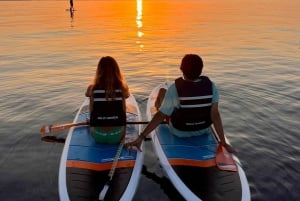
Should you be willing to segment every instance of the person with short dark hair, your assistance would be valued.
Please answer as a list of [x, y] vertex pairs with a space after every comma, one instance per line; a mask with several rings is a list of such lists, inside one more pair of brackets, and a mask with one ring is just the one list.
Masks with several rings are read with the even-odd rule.
[[233, 147], [226, 142], [225, 139], [221, 117], [218, 109], [219, 95], [216, 85], [206, 76], [200, 75], [202, 74], [203, 64], [201, 57], [195, 54], [186, 54], [181, 61], [180, 69], [184, 75], [176, 79], [174, 83], [167, 89], [160, 89], [155, 105], [158, 111], [140, 135], [135, 141], [127, 143], [126, 146], [130, 149], [134, 146], [140, 150], [142, 140], [163, 121], [166, 117], [170, 117], [169, 128], [171, 133], [179, 137], [188, 137], [200, 135], [208, 132], [212, 132], [210, 127], [213, 124], [221, 143], [229, 152], [236, 153]]

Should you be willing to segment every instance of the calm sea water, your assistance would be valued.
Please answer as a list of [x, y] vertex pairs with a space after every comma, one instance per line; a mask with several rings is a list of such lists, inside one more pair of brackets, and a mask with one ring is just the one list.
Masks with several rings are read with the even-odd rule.
[[[40, 142], [39, 128], [45, 124], [71, 122], [78, 108], [84, 99], [84, 91], [94, 74], [98, 60], [102, 56], [110, 55], [116, 58], [120, 65], [132, 92], [136, 97], [142, 112], [145, 113], [147, 96], [156, 85], [162, 82], [171, 81], [180, 75], [179, 66], [181, 58], [187, 53], [196, 53], [202, 55], [205, 65], [204, 74], [208, 76], [218, 85], [220, 92], [220, 108], [226, 135], [237, 150], [250, 184], [252, 200], [261, 201], [273, 201], [300, 200], [299, 188], [300, 172], [299, 124], [300, 116], [300, 0], [294, 0], [189, 0], [185, 1], [169, 0], [84, 1], [74, 1], [76, 11], [72, 17], [67, 10], [69, 1], [0, 1], [0, 126], [0, 200], [6, 201], [25, 200], [37, 201], [58, 200], [58, 187], [57, 182], [60, 155], [64, 144]], [[151, 149], [151, 144], [147, 143], [145, 167], [134, 201], [149, 200], [175, 200], [176, 195], [161, 169]], [[65, 137], [65, 131], [58, 136]]]

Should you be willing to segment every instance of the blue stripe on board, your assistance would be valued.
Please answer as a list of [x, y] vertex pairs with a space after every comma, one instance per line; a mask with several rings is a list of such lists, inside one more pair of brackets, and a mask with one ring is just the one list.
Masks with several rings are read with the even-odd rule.
[[216, 140], [211, 133], [204, 134], [200, 136], [196, 136], [184, 138], [180, 138], [175, 136], [171, 134], [167, 126], [165, 125], [160, 125], [158, 129], [157, 135], [165, 153], [168, 158], [184, 159], [201, 160], [206, 160], [211, 159], [215, 157], [215, 153], [217, 146]]
[[[89, 132], [88, 127], [78, 127], [74, 129], [70, 144], [67, 160], [75, 160], [91, 162], [99, 163], [112, 162], [118, 148], [119, 144], [112, 145], [108, 144], [100, 144], [96, 143], [92, 137]], [[130, 152], [125, 149], [123, 149], [122, 153], [121, 151], [120, 161], [125, 160], [132, 160], [136, 158], [137, 152], [135, 151], [130, 151]]]

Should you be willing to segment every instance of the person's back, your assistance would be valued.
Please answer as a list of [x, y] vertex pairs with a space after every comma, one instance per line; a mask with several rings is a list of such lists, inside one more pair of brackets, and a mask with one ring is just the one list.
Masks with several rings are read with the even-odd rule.
[[214, 104], [218, 102], [218, 92], [213, 82], [206, 76], [202, 76], [203, 61], [198, 55], [188, 54], [183, 59], [180, 68], [183, 73], [183, 77], [178, 77], [163, 95], [159, 100], [163, 99], [160, 104], [156, 105], [158, 110], [170, 118], [169, 128], [171, 133], [179, 137], [188, 137], [197, 135], [201, 135], [210, 131], [210, 125], [212, 124], [211, 113], [211, 109]]
[[127, 86], [124, 81], [117, 63], [112, 57], [104, 57], [100, 59], [94, 81], [94, 83], [89, 86], [86, 92], [86, 96], [90, 97], [90, 127], [91, 133], [97, 143], [108, 143], [110, 144], [119, 143], [121, 139], [125, 132], [126, 118], [126, 112], [125, 99], [129, 97], [129, 91]]
[[170, 132], [178, 137], [189, 137], [197, 135], [201, 135], [208, 132], [211, 132], [211, 126], [213, 125], [222, 145], [230, 152], [235, 152], [235, 150], [227, 143], [225, 139], [221, 117], [218, 108], [218, 103], [219, 99], [217, 87], [205, 76], [201, 76], [203, 67], [203, 62], [200, 56], [193, 54], [187, 54], [182, 59], [180, 69], [183, 73], [183, 77], [178, 78], [167, 90], [163, 89], [160, 90], [158, 96], [155, 106], [158, 110], [149, 123], [136, 140], [125, 145], [130, 149], [135, 146], [140, 150], [142, 140], [167, 117], [171, 117], [169, 127]]
[[171, 117], [171, 121], [173, 126], [177, 129], [183, 131], [195, 131], [208, 128], [211, 124], [211, 118], [210, 114], [212, 103], [213, 94], [212, 85], [213, 84], [209, 79], [209, 78], [205, 76], [201, 76], [195, 81], [187, 81], [182, 78], [181, 77], [175, 80], [175, 84], [178, 97], [178, 107], [172, 112]]
[[116, 89], [115, 92], [116, 96], [113, 98], [106, 98], [105, 95], [106, 91], [103, 89], [94, 89], [91, 101], [93, 101], [93, 109], [89, 112], [91, 112], [90, 117], [90, 123], [91, 129], [93, 136], [97, 142], [106, 143], [118, 143], [124, 131], [124, 127], [126, 124], [126, 112], [124, 106], [124, 98], [122, 97], [122, 93], [121, 89]]

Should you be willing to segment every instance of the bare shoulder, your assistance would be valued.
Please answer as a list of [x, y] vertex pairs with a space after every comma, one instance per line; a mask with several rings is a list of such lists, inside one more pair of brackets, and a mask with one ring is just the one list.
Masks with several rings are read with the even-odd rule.
[[128, 85], [126, 83], [124, 86], [123, 84], [122, 94], [123, 92], [123, 97], [125, 98], [129, 98], [130, 94]]
[[85, 94], [87, 97], [91, 97], [93, 88], [94, 85], [90, 84], [87, 88], [87, 89], [85, 93]]

